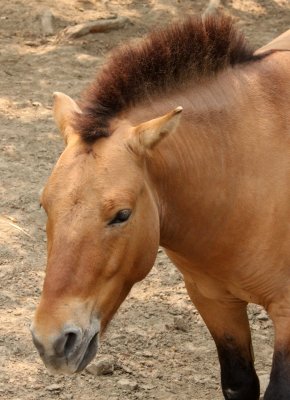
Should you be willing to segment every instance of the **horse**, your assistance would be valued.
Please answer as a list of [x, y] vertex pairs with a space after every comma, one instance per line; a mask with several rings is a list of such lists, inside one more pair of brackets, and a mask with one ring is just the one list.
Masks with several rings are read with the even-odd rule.
[[95, 79], [87, 88], [78, 102], [59, 92], [54, 93], [54, 117], [66, 145], [41, 195], [40, 202], [47, 214], [47, 265], [42, 294], [31, 327], [33, 341], [46, 367], [58, 373], [71, 374], [83, 370], [96, 354], [100, 337], [134, 284], [145, 278], [151, 269], [160, 245], [181, 273], [189, 296], [205, 322], [215, 342], [220, 363], [222, 392], [226, 400], [258, 400], [260, 389], [255, 367], [247, 309], [247, 303], [261, 304], [274, 322], [275, 338], [272, 369], [264, 400], [289, 400], [290, 396], [290, 81], [290, 35], [283, 39], [284, 47], [275, 49], [277, 42], [255, 53], [235, 27], [231, 18], [224, 16], [190, 17], [191, 18], [154, 32], [137, 42], [129, 43], [114, 51]]

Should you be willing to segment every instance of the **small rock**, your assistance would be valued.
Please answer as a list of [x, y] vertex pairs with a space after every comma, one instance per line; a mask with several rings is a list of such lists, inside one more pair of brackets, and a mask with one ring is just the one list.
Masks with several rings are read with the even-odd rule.
[[155, 386], [151, 384], [144, 384], [140, 386], [142, 387], [141, 388], [145, 390], [151, 390], [155, 388], [157, 386]]
[[73, 398], [73, 394], [64, 394], [59, 397], [63, 400], [72, 400]]
[[37, 107], [39, 107], [43, 105], [39, 102], [35, 101], [33, 103], [32, 101], [32, 106]]
[[187, 324], [183, 317], [179, 316], [175, 316], [174, 319], [174, 325], [175, 329], [185, 332], [189, 331], [188, 330]]
[[111, 356], [106, 356], [101, 358], [97, 361], [88, 366], [86, 369], [90, 374], [97, 376], [105, 375], [109, 375], [113, 374], [115, 365], [114, 358]]
[[47, 36], [52, 35], [53, 35], [54, 31], [53, 26], [53, 19], [54, 17], [50, 9], [45, 9], [40, 17], [42, 29], [43, 34]]
[[144, 350], [142, 353], [143, 356], [146, 357], [150, 358], [153, 357], [153, 353], [147, 350]]
[[268, 321], [269, 318], [265, 310], [261, 310], [261, 312], [257, 315], [257, 319], [263, 321]]
[[50, 385], [46, 387], [45, 386], [45, 390], [52, 392], [58, 392], [62, 390], [62, 386], [58, 384], [54, 384]]
[[120, 388], [127, 390], [136, 390], [138, 386], [137, 382], [132, 380], [124, 379], [120, 379], [117, 383]]
[[124, 365], [119, 365], [118, 368], [123, 370], [124, 371], [129, 374], [133, 374], [133, 370], [130, 368]]
[[39, 44], [35, 41], [27, 41], [26, 40], [25, 45], [32, 47], [37, 47], [38, 45]]
[[163, 374], [161, 371], [155, 370], [157, 371], [153, 371], [152, 374], [152, 378], [158, 379], [162, 379], [164, 375]]

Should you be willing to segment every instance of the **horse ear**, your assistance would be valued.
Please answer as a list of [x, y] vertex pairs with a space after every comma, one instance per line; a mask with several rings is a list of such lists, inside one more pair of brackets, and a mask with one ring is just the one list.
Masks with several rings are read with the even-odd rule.
[[73, 129], [72, 125], [72, 121], [75, 113], [82, 113], [81, 109], [73, 99], [63, 93], [59, 92], [54, 92], [53, 95], [54, 100], [53, 105], [53, 114], [55, 122], [61, 133], [64, 138], [66, 145], [72, 136], [76, 135]]
[[142, 123], [134, 128], [134, 137], [138, 139], [137, 142], [139, 146], [143, 147], [143, 149], [151, 149], [155, 147], [159, 142], [169, 134], [175, 131], [178, 125], [180, 119], [180, 115], [183, 109], [181, 106], [176, 108], [170, 112], [162, 116], [152, 120]]

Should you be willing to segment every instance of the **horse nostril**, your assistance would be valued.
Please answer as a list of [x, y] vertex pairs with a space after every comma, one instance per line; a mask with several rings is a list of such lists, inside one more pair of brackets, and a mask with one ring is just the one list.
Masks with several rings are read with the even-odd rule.
[[66, 334], [67, 338], [64, 347], [64, 353], [65, 357], [68, 357], [69, 354], [74, 347], [75, 344], [77, 340], [77, 334], [73, 332], [71, 332]]
[[71, 330], [64, 333], [56, 340], [54, 344], [54, 348], [56, 355], [61, 357], [65, 356], [67, 358], [73, 350], [80, 335], [80, 330], [78, 329], [71, 329]]

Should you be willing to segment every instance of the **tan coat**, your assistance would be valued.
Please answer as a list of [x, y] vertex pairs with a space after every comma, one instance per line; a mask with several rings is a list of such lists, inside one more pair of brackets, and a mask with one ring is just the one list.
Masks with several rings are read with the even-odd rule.
[[[73, 114], [83, 112], [71, 98], [59, 93], [55, 94], [54, 114], [67, 145], [46, 185], [41, 201], [48, 214], [48, 264], [42, 297], [32, 327], [34, 341], [46, 365], [62, 372], [74, 372], [83, 369], [96, 353], [98, 332], [103, 331], [134, 283], [144, 278], [152, 267], [159, 243], [182, 273], [189, 295], [205, 321], [216, 343], [221, 367], [222, 386], [225, 399], [259, 400], [259, 384], [254, 368], [249, 325], [246, 308], [249, 301], [263, 305], [269, 313], [275, 324], [275, 344], [272, 376], [264, 400], [290, 400], [290, 107], [290, 51], [275, 51], [259, 61], [227, 68], [210, 78], [190, 82], [182, 88], [159, 96], [149, 104], [139, 104], [111, 120], [110, 127], [113, 135], [89, 142], [84, 141], [73, 127]], [[257, 52], [290, 48], [290, 30]]]

